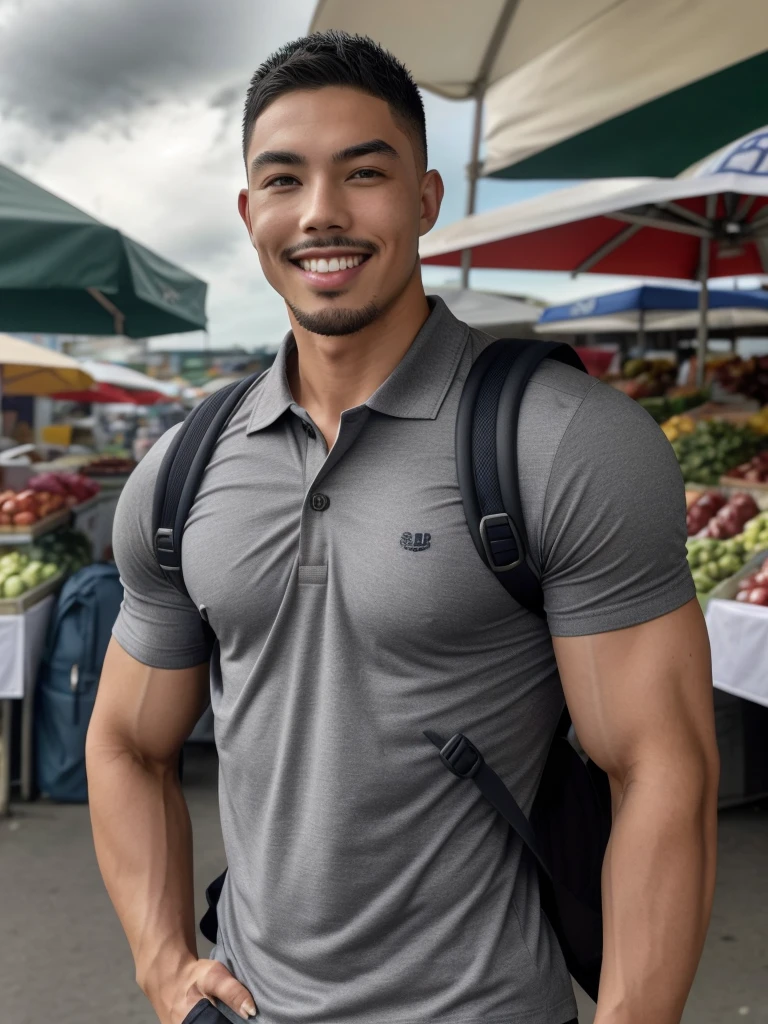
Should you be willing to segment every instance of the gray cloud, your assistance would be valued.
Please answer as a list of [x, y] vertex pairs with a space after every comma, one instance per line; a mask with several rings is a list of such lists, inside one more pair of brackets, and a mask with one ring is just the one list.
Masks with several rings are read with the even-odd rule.
[[212, 105], [230, 108], [242, 101], [250, 74], [273, 46], [306, 29], [312, 5], [304, 0], [289, 5], [253, 0], [29, 0], [0, 2], [0, 112], [60, 138], [100, 122], [114, 120], [127, 124], [132, 113], [162, 100], [212, 96]]

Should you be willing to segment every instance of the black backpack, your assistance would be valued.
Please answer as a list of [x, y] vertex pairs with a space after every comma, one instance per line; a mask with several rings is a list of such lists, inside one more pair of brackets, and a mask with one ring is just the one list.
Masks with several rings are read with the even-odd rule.
[[[542, 907], [555, 931], [572, 977], [596, 1001], [602, 960], [601, 871], [611, 826], [611, 799], [607, 775], [591, 761], [582, 757], [569, 739], [571, 723], [566, 706], [553, 738], [529, 821], [510, 792], [466, 734], [458, 732], [447, 740], [428, 729], [423, 734], [438, 748], [441, 761], [458, 779], [471, 780], [523, 841], [538, 865]], [[542, 587], [526, 559], [527, 541], [518, 486], [517, 427], [522, 395], [533, 372], [545, 357], [586, 370], [571, 346], [549, 342], [502, 339], [485, 348], [472, 367], [464, 386], [457, 415], [455, 436], [457, 472], [468, 526], [479, 555], [514, 600], [545, 620]], [[184, 527], [210, 456], [226, 422], [260, 374], [254, 374], [213, 394], [190, 413], [165, 454], [156, 481], [153, 509], [153, 528], [156, 559], [166, 577], [180, 592], [186, 594], [181, 567], [181, 546]], [[203, 936], [216, 943], [218, 926], [216, 910], [226, 871], [205, 892], [209, 908], [200, 925]]]

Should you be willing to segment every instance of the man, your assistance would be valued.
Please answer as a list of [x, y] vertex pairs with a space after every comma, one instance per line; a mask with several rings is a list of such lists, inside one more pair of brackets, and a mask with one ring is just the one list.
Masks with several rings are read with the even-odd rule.
[[[526, 391], [520, 419], [520, 482], [533, 560], [543, 582], [549, 626], [514, 603], [476, 554], [464, 516], [454, 463], [454, 424], [462, 382], [489, 338], [456, 321], [440, 301], [425, 299], [417, 243], [437, 220], [444, 188], [437, 171], [428, 170], [422, 100], [406, 69], [370, 41], [331, 33], [286, 45], [258, 70], [248, 91], [243, 124], [247, 182], [238, 206], [268, 281], [285, 299], [292, 327], [269, 373], [254, 385], [220, 437], [189, 518], [182, 547], [187, 600], [165, 581], [152, 556], [152, 489], [170, 433], [148, 454], [128, 483], [115, 520], [114, 543], [126, 595], [106, 660], [87, 747], [91, 805], [98, 861], [135, 957], [137, 980], [164, 1024], [258, 1015], [267, 1024], [400, 1024], [414, 1022], [562, 1024], [576, 1015], [572, 986], [548, 920], [541, 914], [535, 867], [481, 794], [446, 772], [422, 729], [469, 733], [528, 813], [565, 694], [581, 744], [610, 777], [616, 819], [604, 866], [605, 951], [597, 1024], [674, 1024], [680, 1017], [704, 941], [713, 893], [718, 768], [706, 632], [686, 562], [684, 488], [671, 448], [647, 414], [627, 397], [569, 367], [544, 362]], [[179, 750], [209, 698], [209, 671], [220, 767], [220, 806], [229, 872], [219, 905], [219, 937], [211, 959], [198, 960], [193, 913], [190, 822], [175, 770]]]

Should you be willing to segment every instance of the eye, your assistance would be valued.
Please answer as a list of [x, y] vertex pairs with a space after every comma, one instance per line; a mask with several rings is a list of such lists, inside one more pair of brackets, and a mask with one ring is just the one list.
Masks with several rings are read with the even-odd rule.
[[351, 176], [351, 179], [359, 175], [364, 180], [372, 179], [372, 178], [385, 176], [380, 172], [370, 168], [363, 168], [354, 172]]
[[280, 175], [266, 182], [264, 186], [265, 188], [289, 186], [299, 181], [294, 176], [288, 175]]

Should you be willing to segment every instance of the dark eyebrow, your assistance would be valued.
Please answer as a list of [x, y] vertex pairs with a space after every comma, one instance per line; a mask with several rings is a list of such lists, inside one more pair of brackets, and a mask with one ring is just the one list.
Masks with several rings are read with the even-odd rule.
[[341, 163], [361, 157], [373, 154], [386, 156], [399, 159], [399, 155], [393, 147], [382, 139], [375, 139], [360, 143], [346, 148], [332, 155], [332, 163]]
[[306, 159], [297, 153], [289, 151], [264, 151], [254, 158], [251, 165], [251, 170], [255, 171], [267, 165], [275, 164], [295, 166], [301, 166], [306, 165]]

